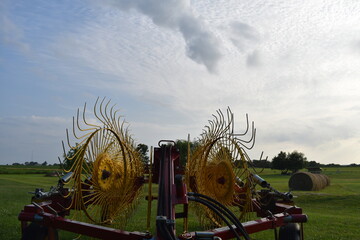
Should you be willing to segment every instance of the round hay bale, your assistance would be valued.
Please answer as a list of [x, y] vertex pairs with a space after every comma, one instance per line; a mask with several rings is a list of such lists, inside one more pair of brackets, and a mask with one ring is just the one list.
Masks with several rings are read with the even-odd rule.
[[297, 172], [290, 177], [289, 182], [289, 188], [292, 190], [313, 191], [321, 190], [322, 189], [330, 185], [330, 180], [326, 175], [320, 174], [315, 174], [307, 172]]

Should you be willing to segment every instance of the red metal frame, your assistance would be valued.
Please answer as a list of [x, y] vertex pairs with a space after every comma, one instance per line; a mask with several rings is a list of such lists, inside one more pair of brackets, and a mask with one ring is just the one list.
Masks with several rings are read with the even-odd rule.
[[[130, 232], [97, 225], [71, 220], [64, 217], [70, 214], [67, 208], [72, 200], [63, 198], [59, 195], [50, 196], [43, 201], [25, 206], [17, 218], [21, 221], [22, 233], [29, 222], [36, 222], [41, 225], [48, 227], [50, 235], [54, 233], [53, 229], [59, 229], [101, 239], [119, 239], [132, 240], [149, 239], [153, 238], [161, 240], [169, 239], [160, 228], [165, 226], [175, 237], [175, 219], [180, 217], [187, 218], [188, 199], [186, 195], [186, 187], [182, 180], [181, 170], [179, 168], [179, 153], [177, 149], [167, 141], [168, 144], [154, 149], [154, 173], [153, 182], [159, 184], [157, 215], [157, 230], [154, 237], [150, 233], [134, 232]], [[276, 203], [272, 212], [261, 208], [261, 204], [254, 199], [252, 203], [254, 211], [262, 218], [252, 221], [246, 222], [242, 224], [248, 234], [275, 228], [282, 226], [290, 222], [303, 223], [307, 221], [307, 216], [303, 214], [301, 208], [293, 206], [288, 203]], [[227, 227], [223, 227], [209, 230], [207, 231], [223, 239], [229, 239], [235, 237], [234, 233]], [[190, 232], [177, 236], [178, 239], [196, 239], [196, 232]], [[175, 213], [175, 205], [184, 204], [184, 212], [180, 213]], [[49, 239], [54, 239], [55, 236], [49, 236]], [[236, 226], [232, 227], [236, 230]]]

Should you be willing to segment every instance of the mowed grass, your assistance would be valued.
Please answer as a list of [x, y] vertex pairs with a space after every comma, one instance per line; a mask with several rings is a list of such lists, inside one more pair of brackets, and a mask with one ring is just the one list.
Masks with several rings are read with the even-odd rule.
[[[309, 222], [304, 224], [305, 240], [314, 240], [329, 239], [337, 240], [360, 239], [360, 167], [341, 167], [337, 168], [328, 168], [323, 172], [331, 178], [331, 185], [323, 190], [314, 192], [296, 191], [292, 193], [296, 196], [295, 201], [296, 205], [302, 208], [309, 218]], [[0, 239], [21, 239], [20, 222], [16, 219], [25, 204], [29, 204], [31, 196], [28, 192], [32, 192], [37, 188], [43, 188], [47, 190], [52, 186], [57, 184], [57, 177], [45, 177], [44, 174], [0, 174]], [[147, 203], [144, 198], [147, 192], [147, 185], [145, 185], [138, 207], [129, 221], [125, 230], [132, 231], [146, 231], [146, 221]], [[290, 176], [280, 175], [278, 171], [266, 169], [259, 175], [280, 191], [288, 191], [288, 180]], [[274, 239], [273, 229], [250, 235], [254, 239]], [[190, 213], [189, 226], [189, 231], [202, 230], [194, 214]], [[152, 206], [151, 231], [154, 231], [155, 220], [157, 201], [153, 201]], [[60, 232], [61, 239], [71, 239], [77, 236], [69, 233]], [[182, 233], [182, 226], [183, 220], [180, 219], [176, 221], [178, 233]], [[156, 185], [153, 185], [153, 194], [157, 196]]]

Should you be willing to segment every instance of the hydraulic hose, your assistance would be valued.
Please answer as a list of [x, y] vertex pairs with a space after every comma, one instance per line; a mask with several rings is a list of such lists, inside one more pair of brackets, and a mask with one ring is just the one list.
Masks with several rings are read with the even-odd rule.
[[222, 219], [226, 224], [229, 228], [234, 234], [238, 240], [242, 240], [241, 239], [239, 235], [235, 229], [232, 226], [229, 222], [220, 212], [213, 204], [203, 199], [192, 196], [190, 196], [189, 195], [188, 200], [193, 201], [200, 203], [204, 205], [210, 209]]
[[213, 206], [217, 208], [217, 210], [222, 212], [226, 215], [228, 219], [230, 219], [239, 230], [246, 240], [250, 240], [250, 238], [245, 229], [237, 217], [227, 208], [222, 204], [216, 200], [209, 197], [205, 195], [198, 193], [189, 192], [188, 195], [189, 196], [193, 196], [197, 198], [203, 198], [207, 200], [208, 202], [212, 203]]

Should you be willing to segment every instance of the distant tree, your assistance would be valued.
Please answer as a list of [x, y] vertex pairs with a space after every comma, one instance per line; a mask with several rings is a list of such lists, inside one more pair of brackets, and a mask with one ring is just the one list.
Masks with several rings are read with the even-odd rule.
[[330, 167], [341, 167], [341, 165], [340, 164], [330, 163], [331, 164], [326, 164], [323, 166]]
[[14, 163], [11, 165], [16, 166], [22, 165], [19, 163]]
[[282, 171], [282, 175], [283, 174], [287, 173], [287, 169], [286, 167], [287, 165], [286, 160], [287, 162], [287, 157], [286, 153], [281, 151], [279, 154], [272, 159], [271, 169], [277, 169]]
[[306, 162], [306, 167], [309, 168], [320, 167], [320, 163], [318, 163], [315, 161], [310, 161]]
[[[183, 168], [186, 165], [188, 156], [188, 141], [186, 140], [179, 140], [179, 139], [175, 141], [175, 146], [179, 149], [180, 155], [180, 164]], [[198, 143], [195, 139], [194, 141], [190, 141], [189, 146], [190, 144], [190, 152], [191, 152], [196, 148], [194, 147], [198, 146]]]
[[47, 166], [48, 165], [46, 161], [45, 161], [40, 165], [45, 166]]
[[295, 151], [291, 153], [286, 153], [281, 151], [277, 156], [272, 159], [272, 163], [271, 168], [281, 170], [282, 175], [283, 174], [287, 174], [289, 171], [296, 172], [301, 169], [305, 167], [306, 158], [303, 153]]
[[295, 151], [293, 151], [293, 152], [287, 155], [287, 169], [292, 171], [294, 173], [303, 168], [304, 168], [305, 164], [305, 163], [307, 159], [303, 153]]
[[147, 145], [141, 143], [137, 145], [136, 150], [140, 153], [141, 159], [144, 165], [150, 164], [149, 163], [149, 157], [148, 155], [149, 149]]
[[252, 160], [252, 163], [253, 167], [260, 168], [271, 168], [271, 162], [266, 159], [262, 160]]

